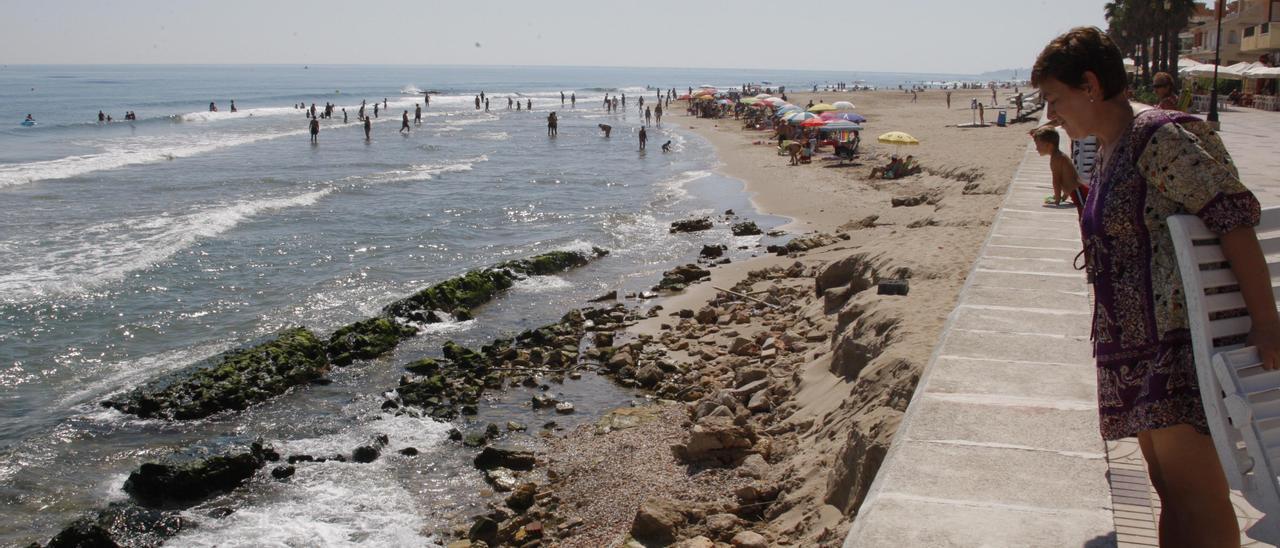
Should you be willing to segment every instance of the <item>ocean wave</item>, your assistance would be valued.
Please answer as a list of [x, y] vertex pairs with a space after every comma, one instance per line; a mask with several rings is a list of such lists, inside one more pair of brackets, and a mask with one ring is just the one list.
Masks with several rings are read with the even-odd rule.
[[573, 283], [558, 276], [550, 275], [543, 276], [532, 276], [519, 280], [513, 286], [513, 290], [534, 293], [541, 293], [551, 291], [556, 291], [572, 287]]
[[302, 117], [304, 114], [303, 110], [291, 107], [267, 107], [238, 109], [237, 112], [223, 111], [212, 112], [208, 111], [198, 111], [174, 116], [178, 121], [187, 122], [208, 122], [243, 119], [270, 116], [288, 116]]
[[486, 154], [477, 157], [458, 161], [453, 163], [444, 163], [413, 165], [406, 169], [391, 170], [370, 175], [354, 176], [346, 179], [350, 181], [361, 181], [369, 183], [381, 183], [419, 181], [431, 180], [440, 174], [471, 171], [475, 164], [488, 161]]
[[14, 164], [0, 164], [0, 188], [46, 180], [65, 179], [100, 171], [116, 169], [132, 165], [155, 163], [204, 154], [220, 149], [291, 136], [304, 135], [307, 129], [281, 132], [222, 137], [175, 145], [147, 146], [151, 141], [133, 141], [120, 148], [108, 149], [100, 153], [65, 157], [60, 159]]
[[506, 132], [498, 131], [500, 132], [485, 132], [476, 134], [470, 137], [480, 140], [497, 141], [504, 141], [509, 139], [510, 135]]
[[[386, 434], [391, 442], [383, 452], [388, 455], [368, 464], [332, 461], [301, 466], [288, 482], [264, 482], [256, 484], [265, 496], [255, 498], [266, 503], [242, 505], [235, 513], [220, 519], [209, 519], [194, 510], [187, 515], [200, 526], [173, 539], [175, 545], [204, 547], [275, 546], [422, 546], [432, 541], [420, 534], [426, 524], [420, 514], [419, 501], [397, 481], [397, 469], [402, 465], [394, 452], [407, 447], [429, 452], [446, 438], [449, 424], [401, 416], [359, 425], [348, 431], [319, 438], [272, 443], [284, 453], [322, 455], [347, 452], [379, 433]], [[431, 458], [419, 455], [418, 460]]]
[[143, 269], [165, 260], [199, 240], [216, 236], [259, 214], [275, 210], [312, 205], [335, 190], [332, 186], [293, 196], [242, 201], [184, 215], [141, 218], [102, 224], [57, 236], [44, 255], [34, 258], [27, 264], [15, 264], [0, 275], [0, 300], [13, 302], [37, 297], [78, 293], [124, 278], [128, 273]]
[[683, 172], [657, 183], [658, 192], [657, 193], [659, 201], [668, 203], [677, 202], [689, 196], [688, 190], [684, 187], [689, 183], [712, 175], [712, 172], [708, 170], [693, 170]]

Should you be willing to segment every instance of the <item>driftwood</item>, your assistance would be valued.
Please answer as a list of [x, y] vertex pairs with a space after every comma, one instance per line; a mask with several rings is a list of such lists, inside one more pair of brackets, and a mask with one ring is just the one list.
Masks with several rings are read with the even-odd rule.
[[751, 301], [766, 305], [774, 309], [780, 309], [780, 306], [767, 302], [749, 295], [726, 289], [721, 288], [716, 286], [712, 286], [715, 290], [727, 293], [736, 296], [747, 299]]

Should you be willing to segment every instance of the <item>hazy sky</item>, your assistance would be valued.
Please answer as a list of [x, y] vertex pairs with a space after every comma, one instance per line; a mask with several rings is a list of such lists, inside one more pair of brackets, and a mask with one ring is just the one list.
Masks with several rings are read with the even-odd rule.
[[1104, 25], [1101, 0], [842, 0], [821, 2], [692, 0], [688, 1], [458, 0], [281, 1], [273, 0], [0, 0], [0, 10], [8, 22], [0, 38], [0, 63], [198, 63], [559, 65], [806, 69], [966, 73], [1030, 66], [1042, 46], [1055, 35], [1075, 25]]

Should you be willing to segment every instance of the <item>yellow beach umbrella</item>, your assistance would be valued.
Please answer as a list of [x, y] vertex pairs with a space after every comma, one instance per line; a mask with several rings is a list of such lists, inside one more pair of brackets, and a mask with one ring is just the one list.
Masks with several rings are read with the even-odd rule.
[[883, 134], [878, 137], [878, 141], [885, 144], [904, 145], [918, 145], [920, 141], [906, 133], [898, 131], [894, 131]]
[[880, 143], [896, 145], [895, 156], [898, 152], [901, 145], [918, 145], [919, 141], [915, 138], [904, 132], [894, 131], [880, 135], [877, 139]]
[[818, 113], [832, 111], [837, 110], [837, 108], [829, 104], [823, 103], [818, 103], [807, 109], [810, 112]]

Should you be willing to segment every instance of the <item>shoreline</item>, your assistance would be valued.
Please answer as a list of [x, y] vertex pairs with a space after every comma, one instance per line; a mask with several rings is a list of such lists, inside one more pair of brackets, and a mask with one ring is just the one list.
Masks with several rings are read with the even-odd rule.
[[[902, 92], [794, 93], [792, 102], [851, 99], [869, 119], [855, 167], [825, 167], [818, 152], [813, 165], [791, 167], [766, 144], [767, 133], [739, 129], [738, 121], [695, 119], [674, 111], [668, 119], [712, 142], [718, 157], [717, 172], [741, 181], [758, 213], [791, 219], [782, 228], [796, 238], [827, 236], [815, 248], [778, 255], [763, 255], [710, 269], [710, 278], [657, 301], [663, 311], [618, 333], [616, 348], [629, 353], [639, 371], [647, 364], [663, 364], [657, 404], [629, 412], [669, 417], [609, 433], [583, 426], [549, 442], [545, 459], [551, 481], [539, 490], [562, 510], [550, 519], [573, 527], [555, 530], [555, 540], [564, 546], [619, 545], [657, 531], [679, 546], [714, 546], [734, 540], [761, 540], [771, 546], [837, 546], [842, 542], [927, 362], [1025, 149], [1028, 123], [1007, 128], [961, 129], [967, 112], [943, 109], [941, 91], [922, 93], [918, 105]], [[891, 130], [904, 130], [923, 141], [913, 149], [926, 172], [894, 181], [869, 181], [866, 173], [894, 150], [874, 142], [874, 135]], [[613, 451], [646, 455], [647, 461], [619, 466], [595, 460], [583, 467], [582, 450], [598, 456]], [[907, 296], [875, 295], [877, 281], [906, 278], [911, 288]], [[955, 90], [953, 105], [990, 95], [986, 90]], [[756, 294], [775, 306], [742, 300], [716, 288]], [[609, 485], [609, 497], [593, 497], [587, 485]], [[682, 386], [678, 398], [662, 399], [667, 386]], [[903, 196], [921, 198], [899, 208], [888, 203]], [[702, 452], [708, 439], [727, 445], [718, 449]], [[668, 424], [672, 416], [685, 418], [678, 428]], [[678, 488], [693, 480], [700, 489]]]

